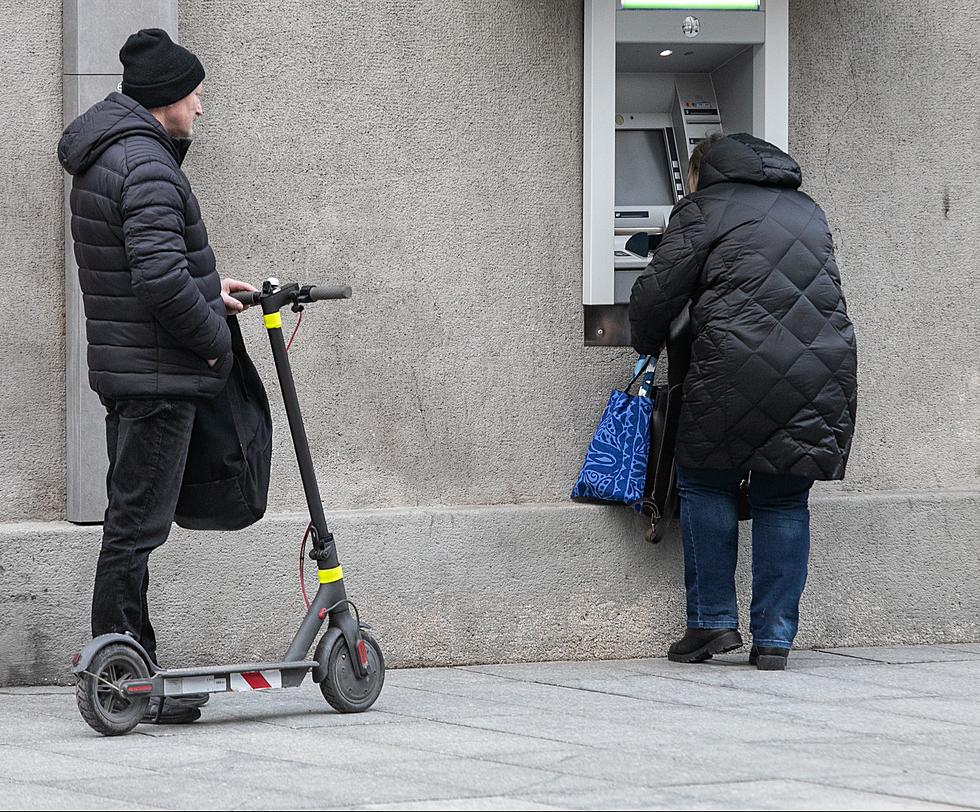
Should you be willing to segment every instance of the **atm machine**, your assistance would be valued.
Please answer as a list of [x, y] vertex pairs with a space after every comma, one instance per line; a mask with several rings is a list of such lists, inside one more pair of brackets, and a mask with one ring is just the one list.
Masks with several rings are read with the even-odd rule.
[[630, 338], [627, 308], [633, 283], [646, 266], [663, 233], [675, 203], [687, 193], [687, 168], [694, 146], [713, 132], [749, 132], [786, 150], [788, 138], [788, 0], [585, 0], [583, 266], [584, 341], [586, 345], [629, 346]]

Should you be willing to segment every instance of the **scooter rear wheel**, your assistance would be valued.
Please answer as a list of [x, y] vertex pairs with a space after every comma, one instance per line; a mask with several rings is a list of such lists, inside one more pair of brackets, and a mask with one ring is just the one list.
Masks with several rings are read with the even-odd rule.
[[362, 678], [356, 674], [345, 638], [341, 636], [335, 641], [329, 653], [327, 661], [326, 675], [320, 684], [321, 692], [328, 703], [337, 711], [343, 713], [353, 713], [366, 711], [374, 704], [381, 692], [383, 686], [385, 670], [383, 654], [377, 642], [366, 633], [362, 632], [368, 659], [367, 676]]
[[131, 647], [123, 644], [112, 644], [99, 651], [92, 660], [85, 672], [81, 673], [76, 684], [76, 699], [81, 716], [94, 730], [105, 736], [123, 735], [131, 731], [141, 720], [149, 702], [149, 696], [134, 697], [125, 695], [117, 688], [123, 681], [149, 677], [149, 670], [143, 658]]

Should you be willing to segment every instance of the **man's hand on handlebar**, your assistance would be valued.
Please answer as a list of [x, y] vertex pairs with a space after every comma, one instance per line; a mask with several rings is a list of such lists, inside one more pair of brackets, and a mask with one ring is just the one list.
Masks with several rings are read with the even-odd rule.
[[241, 292], [257, 292], [257, 289], [250, 284], [233, 279], [223, 279], [221, 283], [221, 288], [222, 298], [228, 315], [236, 315], [249, 307], [231, 296], [232, 293]]
[[227, 292], [223, 291], [226, 303], [229, 298], [242, 305], [241, 310], [264, 301], [268, 298], [273, 298], [272, 308], [281, 308], [290, 304], [301, 305], [323, 300], [350, 299], [352, 291], [349, 285], [301, 285], [297, 283], [291, 283], [280, 287], [277, 281], [272, 289], [267, 289], [264, 285], [262, 293], [252, 286], [233, 280], [226, 280], [233, 285], [240, 285], [240, 288], [232, 288]]

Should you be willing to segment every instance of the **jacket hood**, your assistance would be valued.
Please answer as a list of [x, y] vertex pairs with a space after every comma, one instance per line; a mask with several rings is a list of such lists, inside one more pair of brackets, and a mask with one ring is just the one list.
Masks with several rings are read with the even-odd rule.
[[739, 133], [723, 138], [712, 145], [702, 158], [698, 181], [698, 190], [720, 182], [743, 182], [797, 189], [802, 183], [801, 169], [796, 161], [774, 145], [745, 133]]
[[59, 141], [58, 156], [63, 167], [68, 173], [75, 175], [85, 172], [108, 147], [123, 138], [133, 135], [144, 135], [159, 141], [173, 156], [178, 163], [182, 161], [190, 140], [178, 140], [171, 137], [162, 126], [147, 110], [134, 100], [122, 94], [114, 92], [102, 101], [94, 105], [68, 125]]

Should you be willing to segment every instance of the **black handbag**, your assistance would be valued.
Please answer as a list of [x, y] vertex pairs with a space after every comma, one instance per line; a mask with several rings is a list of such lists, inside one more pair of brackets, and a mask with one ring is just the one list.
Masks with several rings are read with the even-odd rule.
[[646, 541], [655, 544], [663, 539], [671, 522], [678, 513], [679, 501], [676, 488], [676, 472], [674, 455], [679, 417], [683, 396], [683, 382], [689, 368], [691, 351], [691, 333], [689, 312], [687, 308], [671, 323], [666, 343], [668, 366], [667, 383], [655, 386], [652, 393], [654, 403], [650, 426], [650, 454], [641, 512], [650, 518], [650, 525], [643, 535]]
[[215, 398], [200, 402], [196, 411], [175, 518], [180, 527], [197, 530], [238, 530], [257, 522], [266, 511], [271, 468], [272, 442], [272, 422], [268, 398], [260, 377], [246, 350], [237, 318], [230, 315], [227, 319], [232, 338], [233, 364], [226, 386]]
[[[675, 450], [680, 412], [683, 400], [683, 383], [690, 365], [692, 336], [689, 309], [685, 308], [670, 326], [666, 343], [668, 366], [668, 382], [653, 388], [654, 403], [650, 424], [650, 449], [647, 476], [641, 510], [651, 521], [644, 534], [645, 541], [656, 544], [662, 541], [672, 521], [678, 516], [679, 502], [676, 473]], [[747, 474], [738, 487], [737, 497], [739, 521], [751, 518], [747, 495], [748, 479]]]

